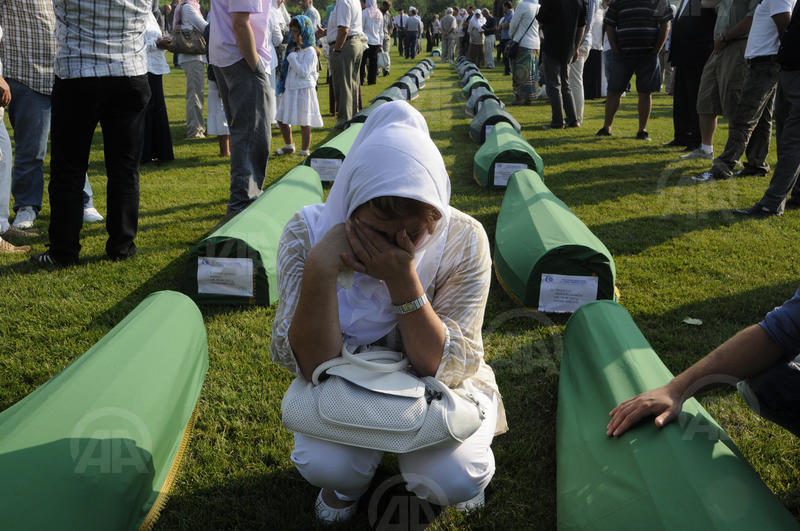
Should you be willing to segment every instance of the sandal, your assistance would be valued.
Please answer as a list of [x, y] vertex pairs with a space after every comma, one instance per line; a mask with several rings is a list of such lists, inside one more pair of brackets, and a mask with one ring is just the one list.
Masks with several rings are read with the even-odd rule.
[[299, 158], [300, 157], [306, 157], [310, 156], [310, 151], [308, 150], [304, 150], [300, 149], [295, 155], [295, 157]]
[[281, 147], [283, 148], [278, 149], [273, 152], [273, 155], [278, 156], [290, 154], [295, 152], [295, 146], [292, 144], [288, 144]]
[[321, 489], [316, 500], [314, 508], [316, 517], [324, 523], [329, 524], [346, 521], [352, 518], [356, 514], [358, 503], [357, 501], [346, 507], [342, 508], [334, 508], [327, 505], [323, 499]]

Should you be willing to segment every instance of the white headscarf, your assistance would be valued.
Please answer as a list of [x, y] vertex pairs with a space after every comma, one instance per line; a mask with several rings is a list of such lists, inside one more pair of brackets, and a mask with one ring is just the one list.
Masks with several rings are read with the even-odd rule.
[[[405, 101], [393, 101], [381, 105], [368, 117], [338, 172], [326, 203], [305, 207], [301, 212], [308, 227], [311, 245], [315, 244], [334, 226], [347, 220], [357, 207], [376, 197], [393, 196], [414, 199], [435, 207], [441, 214], [433, 234], [423, 238], [415, 252], [415, 263], [418, 276], [424, 290], [430, 286], [440, 265], [449, 225], [450, 182], [441, 155], [431, 139], [423, 116]], [[397, 325], [397, 319], [391, 307], [391, 298], [384, 282], [364, 274], [356, 273], [352, 289], [347, 289], [337, 286], [340, 325], [346, 342], [357, 345], [372, 344], [386, 335]]]
[[481, 30], [486, 21], [481, 12], [476, 10], [470, 20], [471, 25], [478, 30]]

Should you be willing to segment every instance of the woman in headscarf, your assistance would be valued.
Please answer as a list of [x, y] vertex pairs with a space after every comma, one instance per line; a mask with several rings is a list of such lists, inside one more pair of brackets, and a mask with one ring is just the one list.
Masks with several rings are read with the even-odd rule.
[[[473, 387], [487, 413], [479, 429], [462, 443], [453, 443], [398, 455], [398, 463], [409, 490], [435, 504], [472, 508], [483, 503], [483, 491], [494, 475], [494, 460], [490, 445], [494, 436], [507, 430], [501, 398], [491, 368], [484, 362], [481, 328], [491, 275], [488, 239], [480, 222], [449, 206], [450, 184], [442, 157], [431, 139], [423, 116], [403, 100], [384, 104], [369, 116], [337, 174], [326, 203], [304, 208], [287, 223], [280, 241], [277, 261], [280, 297], [273, 328], [271, 354], [274, 361], [309, 380], [317, 365], [339, 356], [343, 343], [362, 346], [381, 345], [403, 352], [418, 376], [433, 376], [451, 388]], [[383, 452], [339, 444], [295, 433], [291, 459], [304, 479], [321, 489], [314, 508], [318, 517], [326, 522], [345, 520], [354, 514], [358, 499], [367, 491]], [[410, 312], [400, 306], [413, 306]]]
[[509, 58], [512, 72], [512, 86], [515, 97], [511, 105], [530, 104], [535, 98], [539, 91], [538, 80], [538, 70], [540, 45], [539, 34], [539, 25], [536, 19], [539, 9], [538, 0], [520, 0], [509, 24], [509, 33], [511, 40], [520, 44], [515, 56]]
[[378, 67], [377, 62], [378, 53], [382, 50], [384, 35], [384, 22], [383, 15], [377, 6], [376, 0], [362, 0], [362, 5], [365, 6], [362, 12], [362, 26], [367, 38], [368, 48], [363, 54], [360, 66], [360, 82], [363, 86], [366, 77], [367, 85], [374, 85], [376, 82]]
[[485, 54], [484, 49], [484, 38], [483, 27], [485, 20], [480, 10], [476, 10], [470, 20], [468, 32], [469, 34], [469, 46], [468, 59], [479, 67], [483, 67]]

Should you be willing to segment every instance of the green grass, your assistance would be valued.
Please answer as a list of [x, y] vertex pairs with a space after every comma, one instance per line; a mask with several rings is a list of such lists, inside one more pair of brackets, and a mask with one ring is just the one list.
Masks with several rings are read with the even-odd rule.
[[[547, 102], [509, 109], [523, 126], [523, 135], [544, 158], [546, 183], [609, 248], [616, 262], [621, 301], [672, 372], [683, 370], [735, 331], [760, 319], [764, 313], [793, 294], [800, 274], [796, 241], [800, 218], [791, 212], [780, 219], [738, 220], [725, 210], [750, 205], [761, 196], [768, 180], [756, 177], [697, 185], [688, 177], [707, 168], [708, 161], [676, 162], [678, 151], [660, 147], [672, 138], [671, 99], [661, 94], [655, 97], [650, 144], [632, 139], [636, 131], [635, 94], [623, 99], [612, 139], [593, 136], [602, 123], [602, 101], [587, 101], [585, 125], [579, 130], [541, 131], [550, 118]], [[0, 254], [0, 411], [22, 398], [88, 349], [150, 293], [162, 289], [182, 290], [182, 271], [191, 245], [201, 239], [223, 215], [228, 194], [228, 161], [217, 157], [216, 139], [184, 141], [183, 73], [178, 69], [164, 79], [175, 147], [176, 162], [142, 167], [139, 254], [130, 260], [116, 264], [104, 259], [105, 228], [101, 225], [86, 225], [82, 233], [82, 266], [56, 271], [41, 271], [18, 256]], [[209, 342], [210, 366], [201, 396], [195, 432], [175, 489], [159, 523], [159, 528], [313, 528], [312, 504], [317, 491], [301, 478], [289, 461], [293, 438], [280, 424], [280, 400], [292, 377], [270, 361], [268, 351], [274, 309], [257, 307], [203, 307]], [[504, 397], [511, 430], [493, 443], [498, 470], [487, 492], [488, 507], [469, 518], [446, 511], [437, 517], [433, 528], [554, 528], [556, 520], [555, 426], [560, 348], [565, 315], [540, 322], [515, 307], [493, 278], [485, 325], [485, 350]], [[478, 189], [472, 178], [472, 159], [477, 147], [468, 137], [468, 122], [455, 70], [439, 65], [413, 105], [424, 114], [451, 175], [454, 205], [484, 223], [491, 241], [503, 192]], [[729, 433], [767, 485], [795, 515], [800, 514], [800, 490], [797, 440], [785, 431], [753, 415], [730, 387], [706, 393], [701, 401]], [[89, 170], [98, 209], [105, 213], [105, 184], [101, 134], [97, 130]], [[363, 88], [365, 103], [417, 62], [399, 60], [393, 50], [393, 71], [375, 86]], [[313, 149], [332, 136], [333, 118], [327, 114], [327, 85], [319, 86], [326, 128], [314, 130]], [[511, 80], [498, 69], [485, 73], [502, 100], [511, 101]], [[299, 160], [286, 156], [269, 161], [267, 185], [286, 173]], [[45, 248], [49, 209], [47, 197], [37, 225], [45, 234], [32, 242], [37, 253]], [[396, 461], [386, 458], [372, 486], [397, 474]], [[352, 528], [368, 528], [369, 520], [365, 501]], [[716, 137], [716, 150], [722, 149], [728, 129], [723, 123]], [[700, 328], [681, 324], [685, 316], [703, 319]], [[273, 133], [273, 149], [283, 144], [278, 133]]]

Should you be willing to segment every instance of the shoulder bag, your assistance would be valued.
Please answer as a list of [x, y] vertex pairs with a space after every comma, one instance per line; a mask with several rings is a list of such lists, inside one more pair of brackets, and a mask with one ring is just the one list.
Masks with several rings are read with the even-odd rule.
[[515, 58], [519, 51], [520, 43], [521, 40], [529, 30], [536, 19], [536, 15], [534, 15], [530, 23], [523, 34], [521, 38], [518, 40], [512, 38], [506, 45], [504, 52], [505, 56], [512, 59]]
[[351, 346], [344, 344], [341, 356], [320, 364], [314, 371], [311, 383], [299, 376], [292, 382], [282, 401], [282, 423], [288, 430], [321, 439], [357, 447], [395, 453], [404, 453], [449, 442], [462, 442], [480, 427], [485, 412], [469, 386], [454, 391], [432, 377], [418, 377], [408, 371], [409, 362], [401, 353], [389, 350], [373, 349], [354, 354]]
[[177, 53], [197, 55], [205, 54], [207, 50], [207, 42], [202, 33], [193, 28], [189, 30], [174, 29], [171, 38], [172, 42], [169, 48], [173, 53]]

